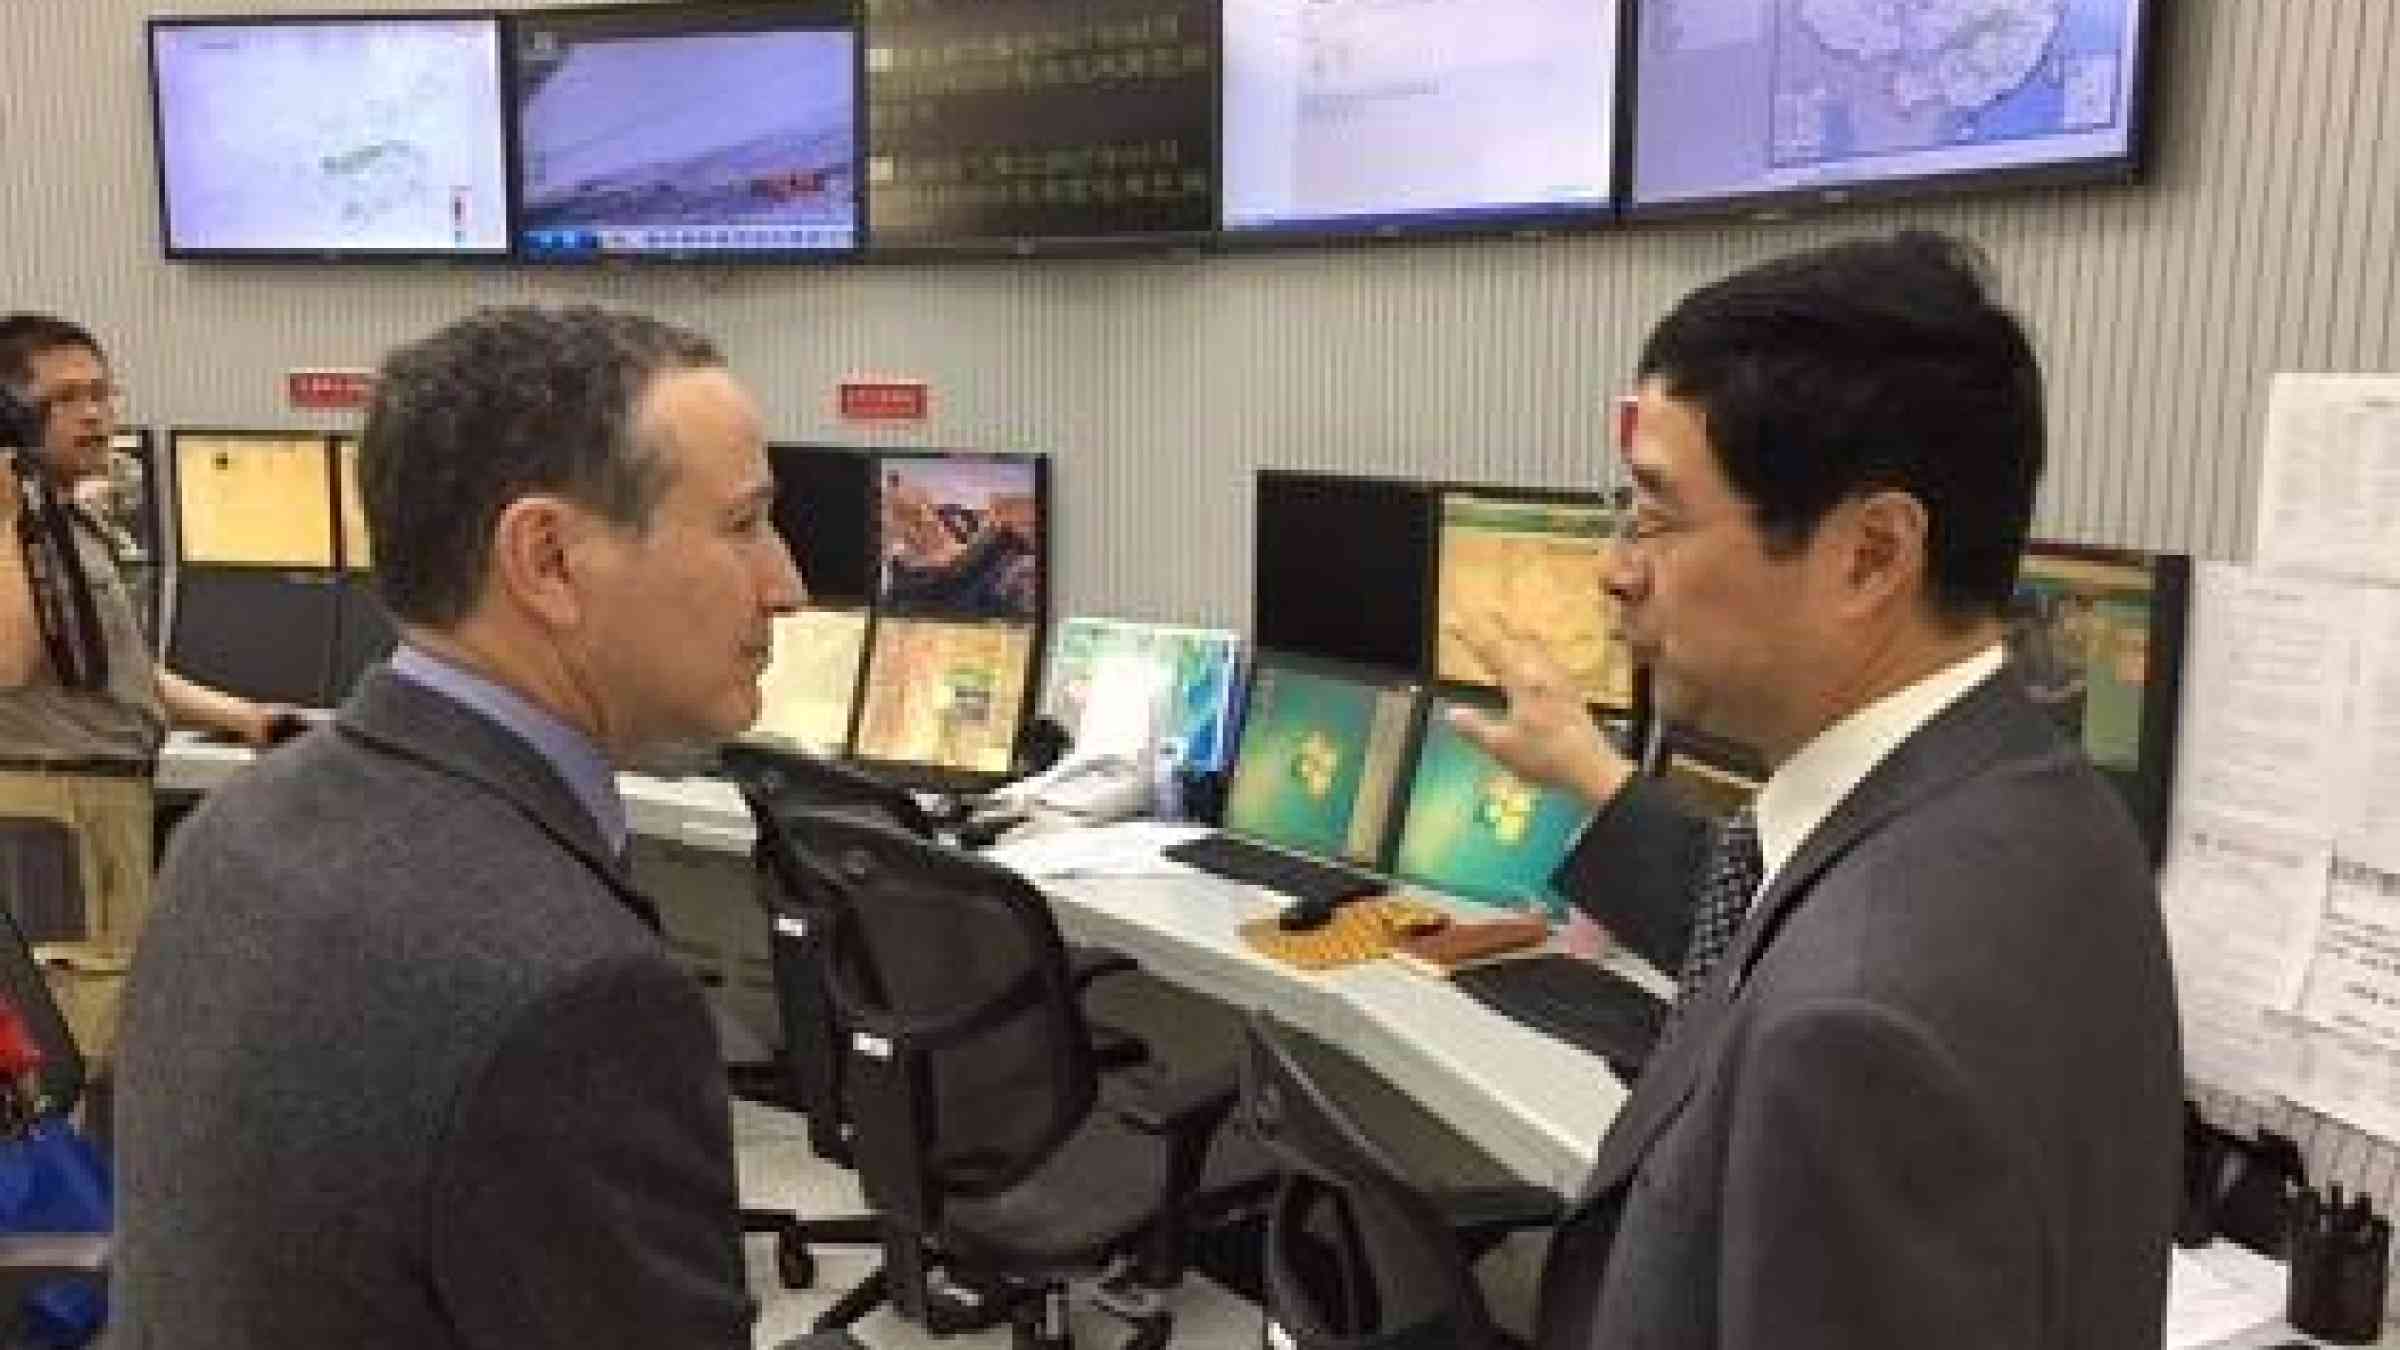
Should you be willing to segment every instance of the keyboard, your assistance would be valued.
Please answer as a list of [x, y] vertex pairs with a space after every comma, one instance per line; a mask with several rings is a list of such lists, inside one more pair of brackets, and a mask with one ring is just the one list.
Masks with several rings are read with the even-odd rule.
[[1529, 1027], [1598, 1055], [1627, 1081], [1638, 1074], [1657, 1039], [1668, 1005], [1641, 987], [1583, 958], [1555, 954], [1493, 962], [1460, 970], [1452, 976], [1453, 983], [1480, 1002]]
[[1258, 886], [1295, 899], [1315, 899], [1337, 902], [1383, 891], [1384, 883], [1372, 875], [1337, 865], [1260, 846], [1231, 835], [1216, 833], [1161, 849], [1163, 856], [1226, 879]]

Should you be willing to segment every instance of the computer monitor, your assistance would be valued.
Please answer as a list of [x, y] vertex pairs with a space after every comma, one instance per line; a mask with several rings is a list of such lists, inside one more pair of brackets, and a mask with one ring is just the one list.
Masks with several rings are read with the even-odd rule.
[[334, 486], [326, 436], [313, 432], [171, 430], [179, 560], [184, 564], [331, 569], [335, 564]]
[[888, 766], [931, 784], [995, 780], [1010, 770], [1034, 674], [1036, 629], [1027, 624], [878, 617], [875, 623], [854, 752], [857, 759]]
[[2011, 667], [2033, 698], [2119, 790], [2157, 860], [2163, 855], [2169, 822], [2191, 577], [2190, 557], [2036, 542], [2023, 557], [2007, 633]]
[[1588, 703], [1620, 710], [1633, 708], [1635, 675], [1628, 650], [1617, 634], [1617, 606], [1605, 587], [1613, 553], [1617, 511], [1598, 496], [1480, 489], [1444, 491], [1439, 506], [1434, 675], [1439, 681], [1490, 686], [1498, 681], [1456, 634], [1460, 625], [1479, 620], [1536, 640], [1551, 659], [1563, 666]]
[[863, 242], [860, 197], [861, 52], [853, 0], [775, 0], [771, 3], [642, 4], [567, 11], [522, 10], [509, 21], [519, 197], [518, 256], [529, 261], [590, 261], [606, 258], [675, 257], [728, 261], [848, 256]]
[[876, 451], [817, 445], [778, 444], [767, 447], [776, 489], [774, 520], [800, 570], [812, 603], [837, 608], [866, 606], [873, 597], [876, 572], [874, 517], [876, 513], [875, 477]]
[[876, 251], [958, 250], [1023, 252], [1097, 245], [1205, 239], [1217, 227], [1219, 0], [1159, 0], [1095, 5], [1088, 0], [912, 0], [874, 6], [868, 23], [870, 207]]
[[749, 735], [766, 743], [796, 746], [822, 756], [842, 756], [849, 748], [869, 630], [869, 614], [861, 609], [812, 608], [775, 618], [771, 659], [760, 680], [761, 712]]
[[1266, 235], [1381, 234], [1544, 225], [1607, 219], [1613, 207], [1620, 0], [1416, 0], [1412, 3], [1324, 3], [1320, 0], [1225, 0], [1223, 226], [1228, 232]]
[[508, 177], [501, 84], [500, 22], [490, 13], [409, 16], [153, 18], [148, 33], [164, 246], [167, 257], [503, 257], [508, 249]]
[[1547, 910], [1556, 906], [1548, 881], [1578, 839], [1592, 809], [1573, 794], [1532, 784], [1506, 769], [1449, 724], [1449, 714], [1460, 707], [1496, 713], [1499, 700], [1448, 692], [1430, 699], [1408, 789], [1391, 872], [1401, 880], [1471, 900], [1517, 907], [1535, 903]]
[[2149, 29], [2165, 6], [2152, 0], [2078, 0], [2074, 3], [1870, 4], [1847, 0], [1636, 0], [1636, 61], [1631, 199], [1634, 208], [1667, 208], [1770, 198], [1839, 198], [1970, 178], [2033, 177], [2058, 180], [2127, 176], [2139, 165]]
[[1343, 667], [1261, 650], [1256, 657], [1224, 817], [1225, 829], [1260, 841], [1369, 868], [1382, 867], [1421, 688], [1412, 677]]
[[342, 576], [332, 666], [324, 701], [329, 705], [338, 705], [346, 700], [369, 669], [388, 659], [396, 648], [399, 636], [397, 627], [374, 590], [370, 576], [353, 571]]
[[1240, 637], [1232, 632], [1152, 624], [1096, 617], [1075, 617], [1059, 627], [1047, 673], [1048, 689], [1042, 711], [1067, 729], [1076, 749], [1131, 754], [1154, 734], [1179, 743], [1183, 767], [1213, 773], [1230, 762], [1229, 737], [1240, 652]]
[[372, 571], [373, 558], [359, 475], [360, 441], [352, 436], [338, 436], [333, 439], [337, 478], [338, 548], [341, 567], [356, 572]]
[[1047, 528], [1047, 463], [1039, 456], [996, 454], [891, 454], [876, 464], [880, 564], [876, 605], [882, 613], [958, 619], [997, 619], [1037, 624], [1046, 614]]
[[186, 564], [175, 572], [176, 602], [166, 662], [178, 675], [249, 698], [302, 706], [321, 706], [326, 702], [336, 645], [339, 586], [334, 573]]
[[1434, 526], [1434, 490], [1425, 484], [1403, 480], [1263, 469], [1256, 476], [1252, 636], [1258, 648], [1414, 674], [1422, 671], [1427, 651]]

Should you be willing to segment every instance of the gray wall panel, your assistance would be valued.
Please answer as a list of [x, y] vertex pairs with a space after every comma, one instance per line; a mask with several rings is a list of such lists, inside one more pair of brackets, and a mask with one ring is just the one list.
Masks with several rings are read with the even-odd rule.
[[[1071, 608], [1231, 622], [1247, 615], [1248, 471], [1265, 463], [1565, 485], [1594, 483], [1606, 468], [1607, 409], [1650, 322], [1691, 284], [1787, 248], [1913, 223], [1957, 230], [1985, 244], [2035, 331], [2053, 384], [2054, 461], [2038, 527], [2060, 537], [2245, 556], [2266, 376], [2282, 368], [2384, 369], [2395, 365], [2395, 257], [2400, 241], [2400, 104], [2384, 77], [2400, 60], [2400, 23], [2387, 0], [2184, 0], [2167, 22], [2152, 171], [2140, 188], [1981, 195], [1784, 219], [1653, 223], [1584, 237], [1132, 261], [856, 268], [543, 271], [497, 268], [168, 265], [159, 260], [140, 26], [149, 6], [132, 0], [0, 0], [0, 303], [56, 307], [90, 319], [113, 341], [141, 421], [288, 424], [279, 375], [289, 365], [359, 364], [479, 302], [588, 300], [648, 308], [717, 333], [761, 392], [780, 435], [845, 439], [829, 408], [833, 381], [858, 370], [930, 378], [936, 411], [920, 442], [1055, 453], [1062, 599]], [[276, 0], [216, 0], [211, 12], [298, 10]], [[417, 0], [350, 0], [354, 9], [409, 8]]]

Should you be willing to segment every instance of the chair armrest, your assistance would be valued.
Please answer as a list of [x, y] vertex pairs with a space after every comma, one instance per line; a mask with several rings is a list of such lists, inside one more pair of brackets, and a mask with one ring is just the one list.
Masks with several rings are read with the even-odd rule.
[[1562, 1197], [1547, 1188], [1528, 1185], [1443, 1188], [1428, 1192], [1428, 1199], [1444, 1214], [1453, 1233], [1458, 1237], [1470, 1260], [1478, 1259], [1512, 1233], [1555, 1226], [1564, 1216], [1565, 1206]]
[[1089, 1022], [1088, 1026], [1094, 1057], [1098, 1068], [1104, 1072], [1135, 1067], [1148, 1063], [1151, 1048], [1140, 1036], [1123, 1028], [1100, 1022]]
[[1161, 1075], [1141, 1084], [1113, 1104], [1118, 1116], [1141, 1132], [1157, 1135], [1180, 1135], [1195, 1131], [1204, 1135], [1214, 1130], [1232, 1108], [1239, 1095], [1238, 1071], [1231, 1065], [1214, 1072], [1169, 1078]]
[[1088, 992], [1091, 985], [1099, 978], [1106, 975], [1138, 971], [1140, 967], [1137, 961], [1129, 955], [1107, 948], [1083, 946], [1069, 946], [1067, 950], [1068, 964], [1073, 985], [1079, 993]]

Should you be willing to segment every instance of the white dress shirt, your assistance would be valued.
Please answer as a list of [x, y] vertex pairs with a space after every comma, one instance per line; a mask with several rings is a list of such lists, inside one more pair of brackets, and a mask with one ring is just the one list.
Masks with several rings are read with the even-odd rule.
[[2002, 668], [2003, 645], [1998, 642], [1861, 708], [1820, 732], [1772, 774], [1754, 800], [1763, 863], [1762, 894], [1800, 846], [1879, 763], [1925, 724]]

